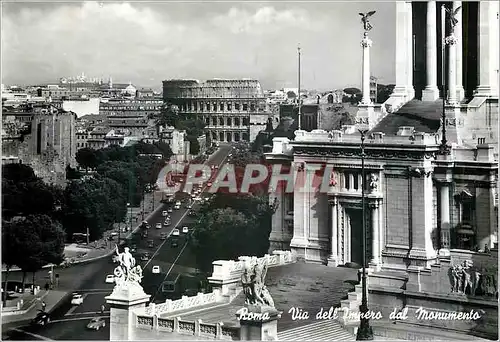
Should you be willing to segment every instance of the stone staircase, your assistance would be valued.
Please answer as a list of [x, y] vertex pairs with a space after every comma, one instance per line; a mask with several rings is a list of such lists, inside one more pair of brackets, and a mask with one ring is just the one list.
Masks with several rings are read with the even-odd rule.
[[335, 320], [326, 320], [294, 328], [278, 333], [278, 341], [301, 341], [305, 340], [316, 341], [339, 341], [337, 340], [351, 341], [355, 341], [355, 336], [347, 331]]

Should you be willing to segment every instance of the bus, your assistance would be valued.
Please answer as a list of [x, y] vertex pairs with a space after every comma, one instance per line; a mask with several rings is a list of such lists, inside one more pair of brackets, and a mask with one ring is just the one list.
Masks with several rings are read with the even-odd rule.
[[170, 293], [174, 293], [179, 290], [178, 288], [179, 286], [180, 274], [170, 274], [163, 283], [162, 282], [161, 289], [162, 293], [166, 294]]

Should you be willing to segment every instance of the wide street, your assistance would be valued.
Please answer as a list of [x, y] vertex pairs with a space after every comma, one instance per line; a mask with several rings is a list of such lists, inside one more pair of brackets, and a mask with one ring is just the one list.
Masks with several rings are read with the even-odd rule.
[[[103, 315], [100, 313], [101, 305], [105, 303], [105, 297], [111, 293], [114, 285], [105, 283], [106, 275], [112, 274], [115, 266], [110, 256], [94, 262], [55, 270], [60, 278], [58, 290], [68, 291], [68, 295], [52, 310], [51, 321], [46, 327], [35, 327], [29, 326], [28, 322], [19, 322], [2, 325], [2, 339], [23, 340], [49, 339], [54, 340], [109, 340], [109, 325], [98, 331], [85, 328], [92, 317], [105, 316], [109, 324], [109, 310], [107, 306]], [[174, 210], [171, 214], [171, 225], [160, 229], [155, 228], [156, 223], [165, 222], [161, 212], [168, 209], [166, 204], [152, 214], [147, 221], [152, 226], [148, 231], [148, 237], [142, 239], [139, 231], [132, 235], [127, 244], [136, 245], [137, 250], [134, 254], [138, 263], [144, 268], [142, 284], [146, 293], [150, 294], [153, 302], [161, 302], [168, 298], [175, 299], [186, 293], [196, 293], [198, 289], [198, 282], [193, 276], [195, 272], [193, 257], [186, 242], [185, 234], [181, 233], [177, 239], [171, 236], [164, 240], [159, 236], [163, 233], [170, 235], [174, 228], [190, 227], [192, 220], [188, 215], [189, 210], [183, 204], [180, 210]], [[221, 146], [217, 152], [206, 162], [210, 165], [221, 165], [231, 150], [231, 146]], [[175, 279], [179, 276], [174, 292], [164, 293], [160, 285], [166, 280]], [[83, 304], [74, 307], [70, 304], [73, 291], [84, 296]], [[20, 281], [22, 277], [22, 272], [10, 272], [9, 281]], [[47, 270], [42, 270], [37, 275], [40, 284], [45, 281], [43, 277], [47, 276]], [[159, 266], [161, 274], [152, 274], [152, 266]], [[139, 259], [145, 252], [149, 253], [149, 259], [143, 261]], [[177, 246], [173, 246], [172, 241], [178, 239]], [[148, 246], [152, 241], [153, 247]]]

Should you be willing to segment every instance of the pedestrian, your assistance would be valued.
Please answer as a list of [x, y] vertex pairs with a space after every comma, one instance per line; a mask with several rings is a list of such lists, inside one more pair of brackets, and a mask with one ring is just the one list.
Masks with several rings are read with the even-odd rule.
[[101, 306], [101, 314], [104, 314], [105, 310], [105, 306], [103, 303]]
[[46, 306], [46, 304], [43, 300], [41, 304], [42, 308], [42, 311], [45, 312]]

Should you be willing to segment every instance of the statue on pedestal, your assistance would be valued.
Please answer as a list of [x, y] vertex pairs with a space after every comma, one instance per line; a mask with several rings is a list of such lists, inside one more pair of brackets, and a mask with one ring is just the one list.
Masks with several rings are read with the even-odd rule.
[[115, 268], [114, 272], [116, 285], [137, 284], [141, 283], [142, 278], [142, 269], [140, 265], [136, 265], [135, 259], [129, 251], [128, 247], [123, 248], [125, 252], [119, 253], [118, 246], [116, 246], [116, 250], [117, 258], [120, 264], [120, 265]]
[[445, 11], [448, 13], [451, 27], [451, 32], [454, 32], [454, 30], [457, 24], [458, 24], [458, 20], [456, 17], [461, 8], [461, 5], [454, 10], [454, 11], [449, 9], [445, 7]]
[[369, 11], [371, 12], [363, 13], [359, 13], [360, 16], [362, 16], [361, 23], [362, 21], [363, 27], [365, 32], [369, 31], [374, 27], [370, 24], [369, 20], [369, 16], [370, 17], [377, 12], [375, 11]]
[[259, 306], [268, 306], [274, 308], [275, 304], [264, 282], [268, 266], [268, 259], [264, 258], [260, 260], [254, 257], [245, 266], [245, 268], [241, 278], [243, 288], [243, 292], [245, 295], [245, 304]]

